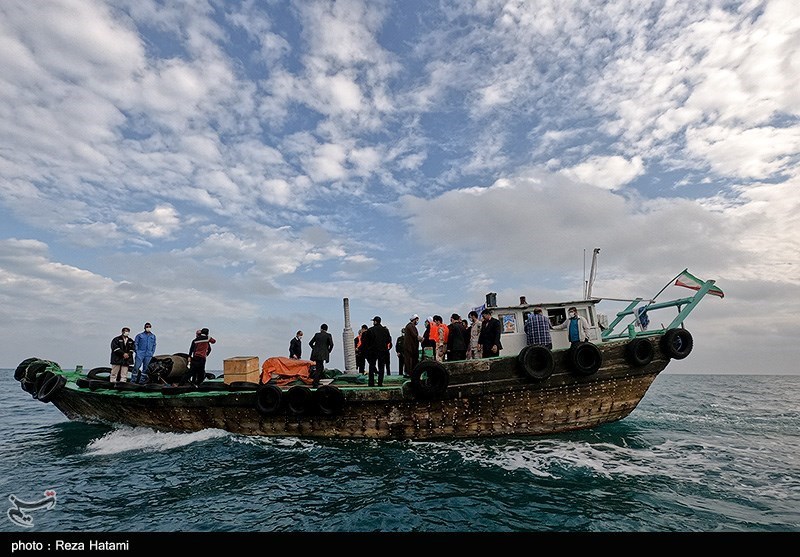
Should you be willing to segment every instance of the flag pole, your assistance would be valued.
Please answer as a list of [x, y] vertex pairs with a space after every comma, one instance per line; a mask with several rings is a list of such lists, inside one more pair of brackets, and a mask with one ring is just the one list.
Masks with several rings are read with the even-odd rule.
[[688, 271], [688, 267], [674, 277], [668, 281], [666, 285], [655, 295], [647, 305], [654, 302], [657, 297], [668, 287], [679, 277], [683, 274], [683, 273]]

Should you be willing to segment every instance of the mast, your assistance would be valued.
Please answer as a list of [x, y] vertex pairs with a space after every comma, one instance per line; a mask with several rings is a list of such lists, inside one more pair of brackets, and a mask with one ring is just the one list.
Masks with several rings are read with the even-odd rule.
[[587, 284], [585, 299], [591, 299], [592, 295], [592, 289], [594, 281], [596, 276], [597, 264], [597, 259], [599, 254], [600, 248], [594, 248], [593, 253], [588, 283]]

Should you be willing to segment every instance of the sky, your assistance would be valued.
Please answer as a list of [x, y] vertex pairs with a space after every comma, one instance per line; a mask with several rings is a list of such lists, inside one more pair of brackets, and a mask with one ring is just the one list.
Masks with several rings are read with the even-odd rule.
[[[580, 299], [593, 248], [600, 248], [593, 295], [602, 298], [650, 298], [685, 268], [703, 280], [715, 280], [725, 298], [706, 297], [684, 323], [695, 339], [691, 356], [671, 363], [665, 373], [800, 373], [800, 29], [800, 4], [794, 0], [736, 1], [383, 1], [379, 0], [299, 1], [3, 0], [0, 4], [0, 367], [14, 367], [28, 356], [56, 360], [63, 368], [108, 366], [111, 339], [126, 325], [136, 334], [151, 321], [160, 354], [186, 352], [197, 328], [208, 327], [217, 341], [206, 368], [222, 370], [224, 358], [287, 356], [289, 340], [302, 328], [305, 345], [325, 322], [335, 341], [330, 366], [343, 369], [344, 297], [350, 300], [353, 330], [379, 314], [395, 338], [410, 316], [465, 314], [495, 291], [499, 305]], [[685, 288], [668, 287], [658, 301], [693, 294]], [[606, 300], [597, 307], [612, 319], [620, 303]]]

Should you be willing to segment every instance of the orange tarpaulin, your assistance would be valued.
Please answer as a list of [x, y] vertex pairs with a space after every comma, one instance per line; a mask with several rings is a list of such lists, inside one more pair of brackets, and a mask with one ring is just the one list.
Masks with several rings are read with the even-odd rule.
[[267, 359], [262, 363], [261, 383], [267, 383], [274, 375], [278, 385], [285, 385], [299, 379], [308, 384], [313, 383], [313, 379], [310, 376], [310, 367], [316, 363], [312, 361], [299, 359], [293, 359], [286, 357], [272, 357]]

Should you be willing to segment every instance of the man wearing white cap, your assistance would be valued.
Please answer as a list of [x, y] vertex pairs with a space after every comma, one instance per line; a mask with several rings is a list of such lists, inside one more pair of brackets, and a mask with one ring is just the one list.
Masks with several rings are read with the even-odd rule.
[[409, 376], [411, 375], [419, 360], [419, 343], [420, 339], [417, 325], [419, 321], [419, 315], [413, 314], [403, 330], [403, 344], [404, 366], [404, 375]]

